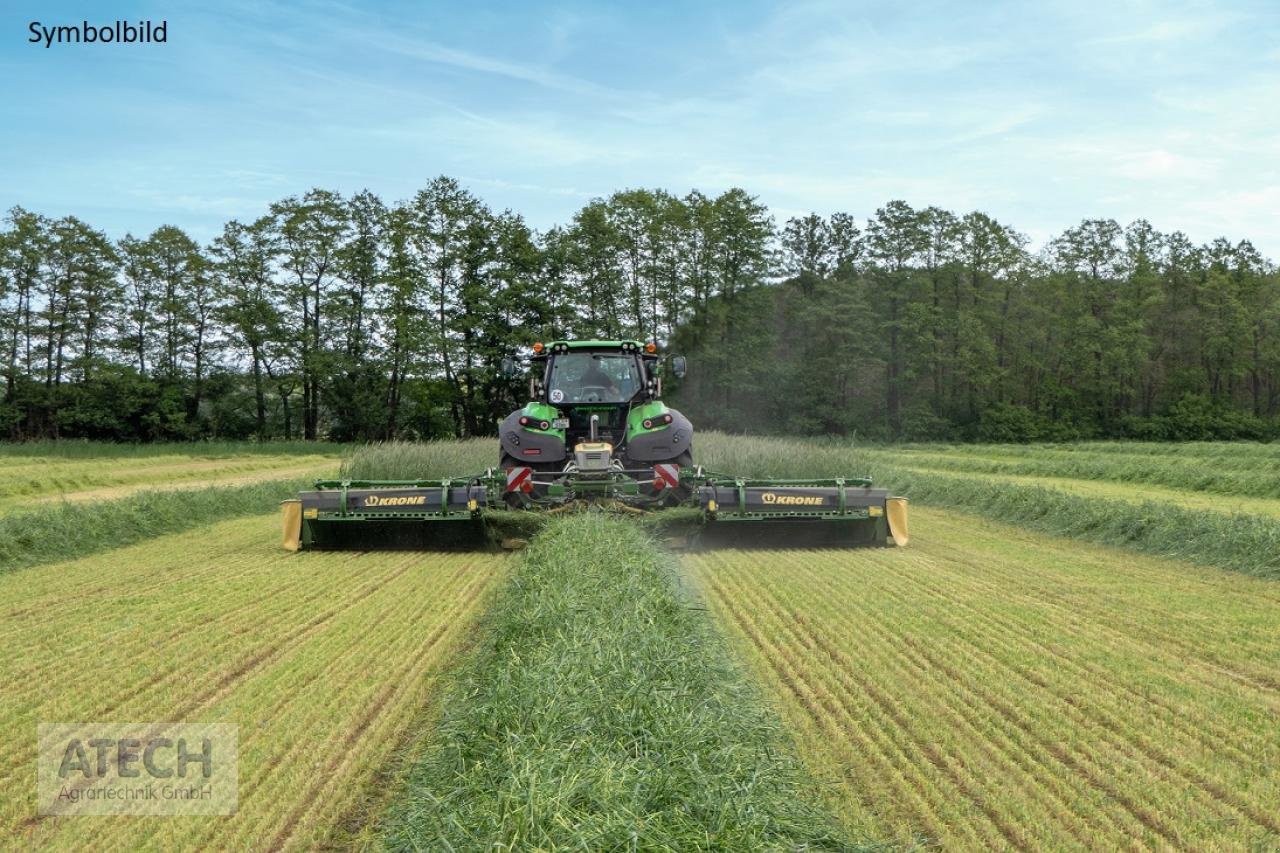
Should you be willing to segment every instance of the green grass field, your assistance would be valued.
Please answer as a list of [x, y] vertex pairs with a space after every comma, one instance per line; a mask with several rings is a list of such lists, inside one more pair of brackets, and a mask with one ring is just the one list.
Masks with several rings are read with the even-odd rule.
[[[599, 513], [501, 520], [532, 542], [524, 554], [283, 553], [274, 503], [313, 476], [410, 479], [477, 474], [497, 460], [493, 440], [387, 445], [348, 452], [321, 446], [192, 445], [143, 448], [85, 444], [0, 447], [0, 730], [8, 735], [0, 755], [0, 829], [25, 847], [72, 848], [91, 831], [101, 847], [467, 849], [655, 847], [674, 849], [845, 849], [869, 842], [941, 844], [945, 848], [1273, 848], [1280, 844], [1277, 720], [1280, 704], [1280, 499], [1275, 445], [874, 446], [701, 434], [694, 447], [699, 465], [750, 477], [870, 476], [912, 500], [912, 546], [901, 550], [666, 552], [643, 519]], [[130, 718], [230, 721], [242, 726], [241, 813], [225, 819], [36, 818], [32, 813], [34, 728], [39, 721]], [[82, 660], [121, 675], [86, 691]], [[323, 779], [306, 762], [319, 744]]]
[[688, 556], [684, 562], [737, 646], [782, 707], [816, 776], [825, 783], [833, 809], [856, 833], [905, 843], [919, 837], [947, 848], [1262, 848], [1280, 843], [1280, 742], [1275, 737], [1280, 683], [1280, 593], [1272, 582], [1044, 538], [951, 511], [918, 510], [910, 549], [836, 554], [799, 550], [763, 554], [729, 551]]
[[[208, 849], [312, 848], [323, 843], [381, 794], [371, 787], [403, 738], [431, 712], [437, 681], [450, 659], [469, 642], [476, 617], [507, 570], [506, 557], [489, 554], [310, 554], [301, 560], [278, 549], [278, 520], [274, 514], [221, 523], [70, 562], [50, 564], [0, 576], [0, 734], [0, 790], [0, 834], [30, 849], [73, 849], [87, 843], [107, 848]], [[36, 818], [31, 780], [37, 722], [71, 720], [176, 721], [228, 722], [239, 726], [240, 807], [231, 818]]]

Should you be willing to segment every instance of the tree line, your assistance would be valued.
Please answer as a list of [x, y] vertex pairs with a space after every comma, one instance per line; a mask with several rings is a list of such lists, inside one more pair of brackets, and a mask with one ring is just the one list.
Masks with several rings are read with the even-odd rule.
[[740, 188], [714, 196], [631, 189], [586, 203], [567, 224], [538, 233], [513, 211], [495, 211], [453, 179], [440, 177], [406, 201], [390, 205], [368, 191], [348, 196], [322, 189], [280, 200], [252, 222], [231, 221], [204, 246], [175, 225], [115, 241], [75, 216], [53, 219], [14, 207], [0, 232], [0, 434], [14, 440], [51, 437], [139, 440], [255, 437], [351, 440], [484, 435], [523, 397], [519, 383], [501, 375], [501, 360], [538, 340], [572, 337], [656, 339], [689, 357], [690, 375], [671, 397], [701, 426], [747, 431], [856, 435], [873, 438], [1027, 440], [1106, 436], [1170, 439], [1274, 436], [1280, 419], [1280, 275], [1247, 241], [1196, 245], [1181, 233], [1162, 234], [1145, 222], [1084, 221], [1033, 253], [1024, 235], [980, 212], [964, 215], [892, 201], [862, 221], [847, 213], [792, 218], [779, 227], [763, 204]]

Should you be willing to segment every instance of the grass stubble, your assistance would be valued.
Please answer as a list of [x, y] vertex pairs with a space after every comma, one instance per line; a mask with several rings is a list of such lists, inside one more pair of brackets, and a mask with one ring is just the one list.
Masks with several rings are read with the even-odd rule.
[[[274, 514], [228, 521], [79, 559], [0, 576], [0, 791], [0, 836], [27, 848], [204, 849], [309, 848], [346, 841], [340, 822], [377, 802], [397, 745], [430, 721], [441, 673], [474, 638], [474, 625], [510, 559], [496, 554], [356, 553], [289, 554], [278, 550], [278, 519]], [[237, 724], [239, 735], [239, 811], [232, 817], [132, 818], [36, 818], [33, 812], [36, 723], [93, 720], [191, 720]]]
[[951, 511], [920, 511], [911, 547], [906, 550], [735, 552], [686, 555], [684, 561], [718, 620], [782, 710], [831, 805], [854, 833], [905, 843], [929, 841], [946, 848], [1145, 847], [1271, 849], [1280, 844], [1280, 744], [1275, 737], [1280, 703], [1280, 595], [1270, 581], [1050, 539]]

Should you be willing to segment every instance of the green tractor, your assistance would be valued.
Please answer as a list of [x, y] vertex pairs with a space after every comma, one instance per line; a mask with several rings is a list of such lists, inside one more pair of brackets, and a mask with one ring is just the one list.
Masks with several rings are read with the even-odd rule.
[[[499, 429], [500, 451], [499, 466], [511, 479], [505, 498], [510, 505], [524, 507], [579, 498], [615, 495], [635, 499], [647, 494], [654, 503], [677, 503], [689, 496], [688, 486], [681, 484], [679, 473], [693, 468], [693, 426], [685, 416], [662, 403], [657, 346], [633, 341], [559, 341], [546, 346], [535, 344], [527, 405], [507, 417]], [[671, 358], [671, 370], [678, 379], [685, 374], [684, 358]], [[503, 366], [510, 375], [516, 369], [510, 359]]]
[[[553, 511], [577, 504], [607, 504], [637, 513], [681, 506], [696, 511], [697, 528], [692, 537], [702, 544], [816, 546], [907, 544], [906, 501], [860, 477], [801, 480], [752, 479], [706, 471], [694, 461], [692, 423], [662, 402], [661, 359], [653, 342], [584, 340], [533, 345], [528, 403], [500, 424], [498, 466], [476, 474], [441, 480], [321, 481], [284, 505], [284, 544], [287, 549], [447, 547], [482, 540], [486, 515], [501, 510]], [[673, 376], [684, 377], [685, 359], [674, 355], [668, 362]], [[518, 374], [517, 361], [508, 358], [502, 367], [509, 378]]]

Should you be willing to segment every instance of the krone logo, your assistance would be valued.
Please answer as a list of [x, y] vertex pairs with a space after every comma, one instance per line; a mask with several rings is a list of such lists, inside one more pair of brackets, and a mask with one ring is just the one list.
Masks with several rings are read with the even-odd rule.
[[821, 496], [777, 494], [770, 492], [764, 492], [761, 497], [764, 504], [819, 506], [825, 504], [825, 499]]
[[364, 507], [397, 506], [402, 506], [425, 505], [426, 497], [422, 495], [410, 496], [384, 496], [370, 495], [364, 499]]

